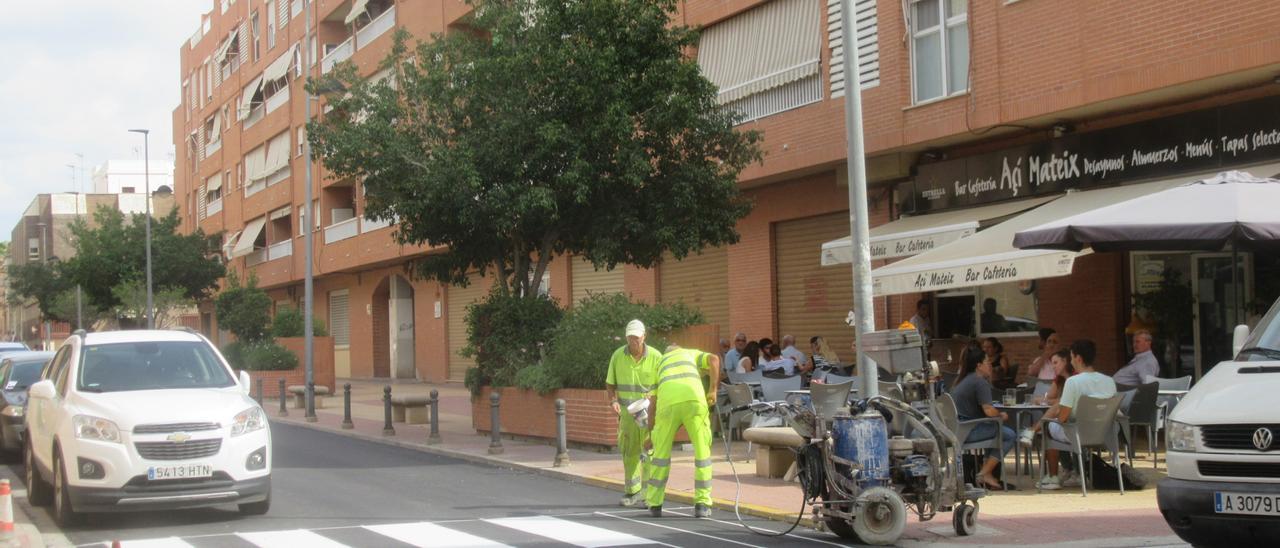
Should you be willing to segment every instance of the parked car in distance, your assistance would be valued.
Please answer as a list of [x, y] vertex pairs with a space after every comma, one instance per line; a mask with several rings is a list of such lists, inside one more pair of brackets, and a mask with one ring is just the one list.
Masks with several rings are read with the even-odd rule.
[[1276, 301], [1246, 341], [1236, 343], [1239, 349], [1234, 359], [1215, 365], [1186, 395], [1171, 413], [1166, 433], [1168, 477], [1157, 484], [1158, 507], [1170, 527], [1184, 540], [1196, 545], [1274, 545], [1280, 534], [1280, 407], [1273, 402], [1280, 391], [1280, 300]]
[[271, 440], [265, 412], [250, 396], [249, 374], [241, 372], [238, 379], [216, 348], [206, 338], [190, 330], [140, 330], [94, 333], [77, 332], [67, 339], [52, 359], [44, 379], [30, 387], [26, 420], [27, 440], [24, 450], [29, 501], [33, 504], [53, 504], [54, 518], [62, 525], [74, 524], [83, 513], [179, 509], [235, 503], [242, 514], [265, 514], [270, 506]]
[[21, 352], [30, 351], [30, 348], [26, 344], [19, 342], [0, 342], [0, 355], [16, 352]]
[[42, 369], [53, 356], [54, 352], [36, 351], [9, 352], [0, 357], [0, 449], [5, 455], [18, 454], [21, 450], [25, 427], [24, 416], [28, 388], [40, 380]]

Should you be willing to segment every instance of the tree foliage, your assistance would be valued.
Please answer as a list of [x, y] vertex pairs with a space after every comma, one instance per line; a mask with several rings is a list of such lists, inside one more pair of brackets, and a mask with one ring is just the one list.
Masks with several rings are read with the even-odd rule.
[[65, 295], [70, 291], [74, 300], [74, 284], [69, 282], [63, 274], [61, 265], [38, 262], [11, 265], [7, 271], [10, 286], [9, 299], [11, 303], [19, 303], [28, 299], [34, 299], [43, 315], [56, 321], [73, 321], [75, 312], [74, 307], [68, 312], [65, 307], [60, 305], [59, 301], [65, 302]]
[[227, 277], [227, 287], [215, 298], [215, 306], [219, 327], [229, 331], [244, 343], [254, 343], [268, 339], [268, 327], [271, 320], [270, 315], [271, 299], [263, 290], [257, 287], [256, 277], [251, 274], [246, 283], [242, 285], [238, 276], [232, 270]]
[[673, 22], [677, 2], [670, 0], [468, 0], [475, 6], [469, 29], [415, 42], [401, 30], [383, 64], [393, 77], [383, 80], [361, 79], [349, 63], [308, 86], [313, 93], [325, 93], [333, 111], [307, 128], [313, 147], [336, 177], [362, 181], [366, 194], [366, 217], [399, 220], [396, 237], [400, 243], [448, 246], [417, 261], [415, 270], [424, 277], [464, 285], [469, 273], [496, 270], [499, 291], [533, 298], [550, 259], [557, 254], [581, 255], [600, 268], [628, 264], [652, 267], [669, 251], [678, 259], [706, 247], [736, 242], [735, 224], [751, 209], [735, 184], [741, 169], [761, 158], [758, 133], [735, 130], [736, 115], [716, 103], [717, 90], [685, 52], [697, 45], [697, 32]]

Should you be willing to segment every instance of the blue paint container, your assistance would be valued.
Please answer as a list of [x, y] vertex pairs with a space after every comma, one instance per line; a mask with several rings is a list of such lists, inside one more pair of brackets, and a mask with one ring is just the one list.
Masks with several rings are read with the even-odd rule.
[[860, 464], [861, 474], [855, 478], [862, 487], [888, 485], [890, 477], [890, 461], [887, 424], [883, 416], [875, 412], [868, 412], [852, 417], [835, 417], [832, 426], [832, 433], [836, 456]]

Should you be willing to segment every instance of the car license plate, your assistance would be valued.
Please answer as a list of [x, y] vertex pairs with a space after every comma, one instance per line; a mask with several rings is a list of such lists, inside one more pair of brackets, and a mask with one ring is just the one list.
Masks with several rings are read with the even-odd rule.
[[1216, 513], [1274, 516], [1280, 516], [1280, 495], [1219, 492], [1215, 492], [1214, 500]]
[[211, 465], [205, 464], [185, 464], [187, 465], [164, 466], [148, 467], [148, 480], [155, 480], [188, 479], [197, 478], [204, 478], [211, 477], [213, 472]]

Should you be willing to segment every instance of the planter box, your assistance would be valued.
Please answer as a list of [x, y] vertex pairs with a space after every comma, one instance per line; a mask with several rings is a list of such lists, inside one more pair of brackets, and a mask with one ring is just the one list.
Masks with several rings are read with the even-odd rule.
[[[256, 394], [258, 380], [262, 379], [264, 386], [264, 397], [277, 400], [279, 393], [278, 381], [283, 378], [287, 386], [300, 385], [305, 384], [304, 349], [305, 338], [301, 337], [277, 338], [276, 342], [297, 356], [299, 366], [293, 370], [273, 371], [248, 371], [253, 384], [253, 393]], [[332, 394], [337, 394], [334, 367], [333, 337], [313, 337], [313, 379], [316, 385], [328, 387]]]
[[[500, 416], [502, 433], [526, 438], [543, 439], [554, 445], [556, 437], [555, 399], [564, 399], [566, 404], [566, 435], [568, 442], [612, 449], [617, 445], [618, 418], [612, 411], [606, 390], [580, 389], [561, 389], [546, 395], [541, 395], [535, 391], [511, 387], [497, 388], [500, 395]], [[490, 395], [492, 388], [484, 387], [479, 398], [472, 398], [472, 417], [474, 430], [485, 435], [490, 432]], [[688, 443], [688, 437], [681, 427], [675, 438], [678, 443]]]

